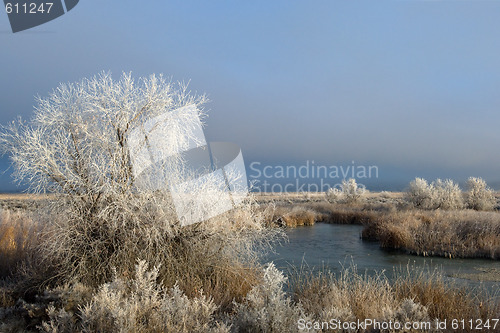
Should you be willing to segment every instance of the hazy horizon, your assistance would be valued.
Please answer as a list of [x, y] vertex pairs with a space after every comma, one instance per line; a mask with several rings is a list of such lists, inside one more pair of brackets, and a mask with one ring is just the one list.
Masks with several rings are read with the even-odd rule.
[[[241, 146], [248, 173], [250, 164], [299, 166], [309, 161], [322, 165], [377, 165], [380, 177], [366, 181], [367, 187], [376, 190], [400, 190], [416, 176], [432, 180], [436, 178], [450, 178], [462, 183], [470, 176], [482, 177], [494, 188], [500, 191], [500, 130], [500, 95], [496, 91], [500, 81], [500, 40], [498, 36], [500, 2], [482, 1], [316, 1], [231, 2], [225, 1], [197, 2], [170, 1], [154, 3], [146, 6], [133, 2], [109, 3], [89, 0], [80, 2], [72, 11], [53, 21], [25, 32], [12, 34], [6, 13], [0, 14], [0, 61], [4, 64], [0, 77], [0, 124], [5, 124], [19, 116], [30, 119], [33, 109], [35, 95], [45, 96], [61, 82], [73, 82], [108, 70], [117, 79], [124, 70], [137, 77], [163, 73], [175, 80], [190, 81], [191, 90], [207, 93], [210, 99], [205, 129], [207, 141], [232, 141]], [[13, 186], [5, 157], [0, 160], [0, 193], [22, 190]]]

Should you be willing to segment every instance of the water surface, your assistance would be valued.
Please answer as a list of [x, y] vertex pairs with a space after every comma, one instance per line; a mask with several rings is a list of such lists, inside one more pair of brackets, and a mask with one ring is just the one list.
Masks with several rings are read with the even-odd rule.
[[[484, 286], [493, 291], [500, 290], [500, 281], [480, 281], [473, 277], [488, 271], [500, 272], [500, 261], [480, 259], [449, 259], [437, 257], [424, 257], [406, 254], [398, 251], [388, 251], [380, 249], [379, 244], [375, 242], [363, 241], [360, 236], [363, 227], [358, 225], [342, 225], [319, 223], [313, 226], [292, 228], [286, 230], [289, 241], [283, 243], [275, 248], [276, 253], [270, 253], [263, 259], [267, 262], [273, 261], [276, 266], [286, 271], [305, 265], [314, 270], [326, 268], [338, 273], [343, 267], [349, 267], [352, 263], [357, 266], [358, 272], [372, 274], [376, 271], [385, 270], [387, 276], [391, 276], [395, 268], [405, 269], [408, 265], [418, 268], [424, 267], [431, 271], [436, 269], [441, 270], [448, 280], [473, 287]], [[469, 278], [459, 278], [455, 276], [468, 276]]]

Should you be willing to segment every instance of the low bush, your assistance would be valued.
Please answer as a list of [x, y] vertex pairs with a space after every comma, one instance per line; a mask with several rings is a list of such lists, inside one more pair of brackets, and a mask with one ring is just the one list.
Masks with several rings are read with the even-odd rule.
[[326, 193], [325, 192], [326, 200], [329, 202], [333, 204], [341, 201], [343, 197], [342, 192], [339, 188], [334, 187], [329, 189], [328, 189]]
[[222, 323], [215, 320], [214, 315], [217, 308], [213, 300], [200, 292], [197, 296], [190, 299], [175, 285], [167, 291], [158, 280], [159, 268], [155, 267], [148, 271], [146, 261], [139, 261], [136, 267], [135, 276], [129, 280], [124, 280], [115, 276], [112, 282], [101, 285], [89, 303], [79, 309], [79, 319], [64, 309], [57, 309], [53, 306], [49, 306], [48, 311], [49, 321], [43, 323], [42, 327], [45, 332], [199, 332], [229, 332], [229, 328]]
[[458, 210], [464, 208], [463, 195], [461, 190], [459, 186], [450, 179], [443, 180], [439, 179], [433, 182], [434, 196], [433, 196], [435, 201], [433, 204], [433, 208], [437, 209], [452, 210]]
[[358, 202], [366, 195], [367, 191], [365, 187], [358, 185], [355, 179], [351, 178], [347, 180], [343, 179], [339, 189], [335, 187], [329, 189], [326, 193], [326, 200], [332, 203], [342, 203], [353, 204]]
[[451, 180], [444, 180], [438, 179], [430, 184], [424, 178], [417, 178], [411, 182], [406, 193], [406, 200], [416, 208], [427, 209], [434, 209], [455, 210], [464, 208], [463, 195], [459, 186]]
[[467, 208], [476, 210], [481, 211], [493, 210], [496, 205], [496, 199], [492, 190], [489, 188], [484, 180], [480, 178], [470, 177], [467, 182], [466, 202]]
[[236, 304], [236, 314], [231, 322], [236, 332], [290, 332], [297, 331], [297, 323], [299, 319], [308, 319], [300, 303], [294, 303], [291, 298], [287, 296], [283, 289], [285, 283], [287, 279], [271, 262], [264, 270], [264, 277], [263, 282], [252, 289], [241, 304]]

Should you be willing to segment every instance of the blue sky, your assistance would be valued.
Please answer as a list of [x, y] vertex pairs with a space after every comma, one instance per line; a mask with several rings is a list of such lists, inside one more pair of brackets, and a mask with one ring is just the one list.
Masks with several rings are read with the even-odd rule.
[[[500, 182], [500, 111], [500, 19], [500, 2], [494, 1], [166, 1], [105, 1], [83, 0], [70, 12], [51, 22], [24, 32], [12, 34], [6, 13], [0, 13], [0, 123], [5, 123], [19, 116], [30, 118], [35, 95], [45, 95], [60, 82], [75, 81], [105, 70], [117, 77], [124, 71], [132, 71], [135, 77], [161, 72], [177, 80], [191, 80], [191, 90], [207, 93], [211, 99], [205, 132], [210, 141], [231, 141], [241, 145], [247, 165], [256, 161], [266, 164], [282, 165], [303, 164], [307, 159], [326, 165], [366, 164], [379, 166], [380, 178], [372, 181], [380, 188], [406, 183], [416, 176], [452, 178], [462, 182], [469, 176], [482, 176], [491, 183]], [[7, 171], [0, 179], [0, 192], [13, 190]]]

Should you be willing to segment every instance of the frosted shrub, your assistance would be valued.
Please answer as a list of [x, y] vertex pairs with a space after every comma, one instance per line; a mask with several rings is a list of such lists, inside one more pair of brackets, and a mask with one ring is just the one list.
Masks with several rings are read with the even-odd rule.
[[[419, 323], [430, 322], [430, 320], [427, 309], [426, 307], [418, 303], [416, 303], [411, 299], [404, 299], [399, 306], [395, 309], [387, 308], [387, 307], [383, 309], [383, 317], [379, 321], [389, 322], [389, 321], [402, 323], [404, 326], [404, 323]], [[414, 329], [404, 330], [404, 332], [434, 332], [432, 329], [428, 330], [424, 330], [420, 328], [418, 329]], [[381, 330], [381, 332], [396, 332], [400, 332], [400, 330]]]
[[[135, 129], [145, 127], [151, 119], [175, 112], [175, 121], [168, 122], [168, 136], [163, 138], [162, 145], [175, 152], [184, 150], [193, 141], [199, 141], [195, 129], [204, 113], [205, 95], [192, 95], [184, 84], [171, 82], [158, 75], [136, 80], [129, 74], [123, 74], [119, 80], [114, 80], [108, 73], [74, 83], [62, 84], [47, 97], [38, 99], [33, 118], [28, 122], [18, 121], [0, 129], [0, 148], [12, 158], [16, 181], [28, 183], [30, 191], [37, 193], [52, 193], [50, 206], [45, 217], [47, 228], [43, 244], [39, 248], [46, 265], [53, 264], [51, 281], [62, 282], [77, 280], [87, 285], [95, 287], [110, 280], [113, 274], [111, 267], [116, 267], [119, 274], [132, 275], [137, 257], [146, 260], [153, 265], [162, 265], [161, 278], [170, 286], [182, 276], [188, 275], [198, 281], [209, 272], [229, 272], [243, 256], [252, 257], [252, 247], [262, 231], [260, 218], [255, 215], [245, 202], [243, 210], [250, 213], [250, 218], [236, 224], [232, 212], [209, 221], [182, 227], [176, 213], [168, 186], [152, 189], [134, 175], [130, 134]], [[163, 172], [166, 179], [177, 179], [184, 167], [182, 157], [173, 157], [157, 161], [153, 170]], [[141, 142], [149, 148], [146, 137]], [[193, 197], [201, 194], [193, 190]]]
[[[82, 282], [97, 285], [111, 278], [111, 266], [131, 271], [140, 251], [142, 258], [154, 260], [157, 253], [147, 254], [140, 249], [152, 249], [168, 243], [167, 238], [175, 236], [178, 232], [175, 212], [168, 193], [156, 193], [136, 186], [128, 144], [128, 136], [131, 130], [151, 118], [187, 105], [202, 106], [206, 97], [190, 95], [185, 86], [173, 84], [162, 77], [153, 76], [136, 81], [128, 74], [124, 74], [119, 81], [113, 80], [109, 74], [102, 74], [96, 77], [69, 84], [62, 84], [46, 98], [38, 98], [34, 116], [30, 122], [15, 121], [0, 131], [0, 147], [9, 154], [13, 163], [15, 179], [19, 182], [26, 182], [33, 193], [54, 193], [50, 214], [47, 218], [50, 228], [46, 242], [40, 247], [48, 262], [55, 258], [59, 264], [59, 275], [69, 278], [77, 277]], [[170, 140], [174, 148], [184, 144], [195, 134], [183, 131], [179, 128], [173, 128]], [[182, 120], [186, 125], [198, 120], [198, 116], [187, 115]]]
[[363, 187], [365, 186], [360, 186], [357, 184], [355, 179], [351, 178], [347, 180], [343, 179], [341, 187], [342, 195], [343, 197], [345, 202], [349, 203], [353, 203], [358, 201], [365, 195], [366, 191], [367, 190]]
[[429, 184], [426, 179], [416, 177], [415, 180], [411, 181], [408, 189], [406, 193], [406, 197], [408, 202], [417, 208], [427, 209], [431, 209], [433, 204], [434, 198], [434, 190], [433, 185]]
[[215, 321], [213, 315], [217, 307], [212, 300], [203, 295], [190, 299], [181, 291], [177, 285], [167, 290], [157, 281], [158, 275], [158, 267], [148, 271], [146, 261], [140, 261], [136, 266], [135, 278], [128, 282], [116, 277], [112, 282], [102, 285], [89, 303], [81, 309], [81, 322], [77, 325], [64, 310], [56, 311], [53, 307], [48, 310], [50, 321], [43, 324], [43, 328], [48, 332], [69, 332], [73, 331], [90, 332], [229, 332], [228, 328], [223, 324]]
[[438, 179], [430, 184], [424, 178], [417, 178], [410, 183], [409, 188], [406, 193], [406, 198], [408, 202], [416, 208], [427, 209], [443, 209], [447, 210], [460, 209], [464, 207], [462, 192], [459, 186], [450, 179], [444, 180]]
[[[337, 307], [329, 308], [321, 310], [318, 316], [318, 322], [322, 323], [325, 322], [329, 322], [333, 319], [337, 319], [340, 322], [352, 322], [357, 321], [351, 310], [348, 306], [341, 307]], [[352, 330], [344, 329], [340, 328], [332, 332], [352, 332]], [[331, 332], [329, 329], [327, 332]]]
[[69, 312], [64, 309], [56, 309], [53, 305], [49, 305], [47, 309], [47, 314], [49, 318], [49, 322], [43, 322], [41, 328], [43, 332], [51, 333], [78, 332], [79, 328], [76, 322], [76, 318]]
[[329, 189], [326, 193], [326, 200], [331, 203], [338, 203], [342, 202], [347, 203], [353, 203], [357, 202], [365, 195], [367, 191], [365, 187], [357, 184], [355, 179], [352, 178], [347, 180], [343, 179], [339, 189], [335, 187]]
[[448, 210], [462, 209], [464, 207], [463, 196], [462, 192], [459, 186], [451, 180], [447, 179], [443, 181], [441, 179], [437, 179], [433, 184], [433, 188], [435, 193], [434, 198], [435, 202], [433, 206], [437, 208]]
[[342, 191], [339, 189], [334, 187], [329, 189], [328, 190], [325, 195], [326, 195], [326, 200], [331, 203], [335, 203], [339, 202], [342, 198]]
[[236, 315], [233, 320], [234, 327], [237, 332], [293, 332], [297, 331], [297, 323], [299, 319], [307, 319], [301, 304], [294, 304], [291, 299], [287, 297], [283, 289], [284, 284], [287, 280], [283, 273], [276, 268], [272, 262], [264, 269], [264, 279], [262, 283], [254, 287], [247, 295], [243, 303], [239, 304], [235, 304], [236, 310]]
[[489, 210], [493, 210], [496, 204], [496, 199], [494, 195], [492, 189], [488, 188], [486, 182], [481, 178], [470, 177], [467, 182], [467, 191], [465, 195], [467, 208], [468, 208], [480, 211]]
[[[341, 290], [333, 280], [333, 276], [330, 276], [328, 281], [315, 280], [320, 281], [318, 289], [314, 288], [307, 295], [302, 295], [301, 299], [307, 312], [315, 315], [313, 316], [320, 322], [329, 322], [332, 318], [342, 322], [349, 322], [356, 321], [356, 317], [351, 308], [351, 302], [349, 298], [348, 292], [343, 285]], [[349, 332], [349, 330], [338, 329], [332, 332]]]

